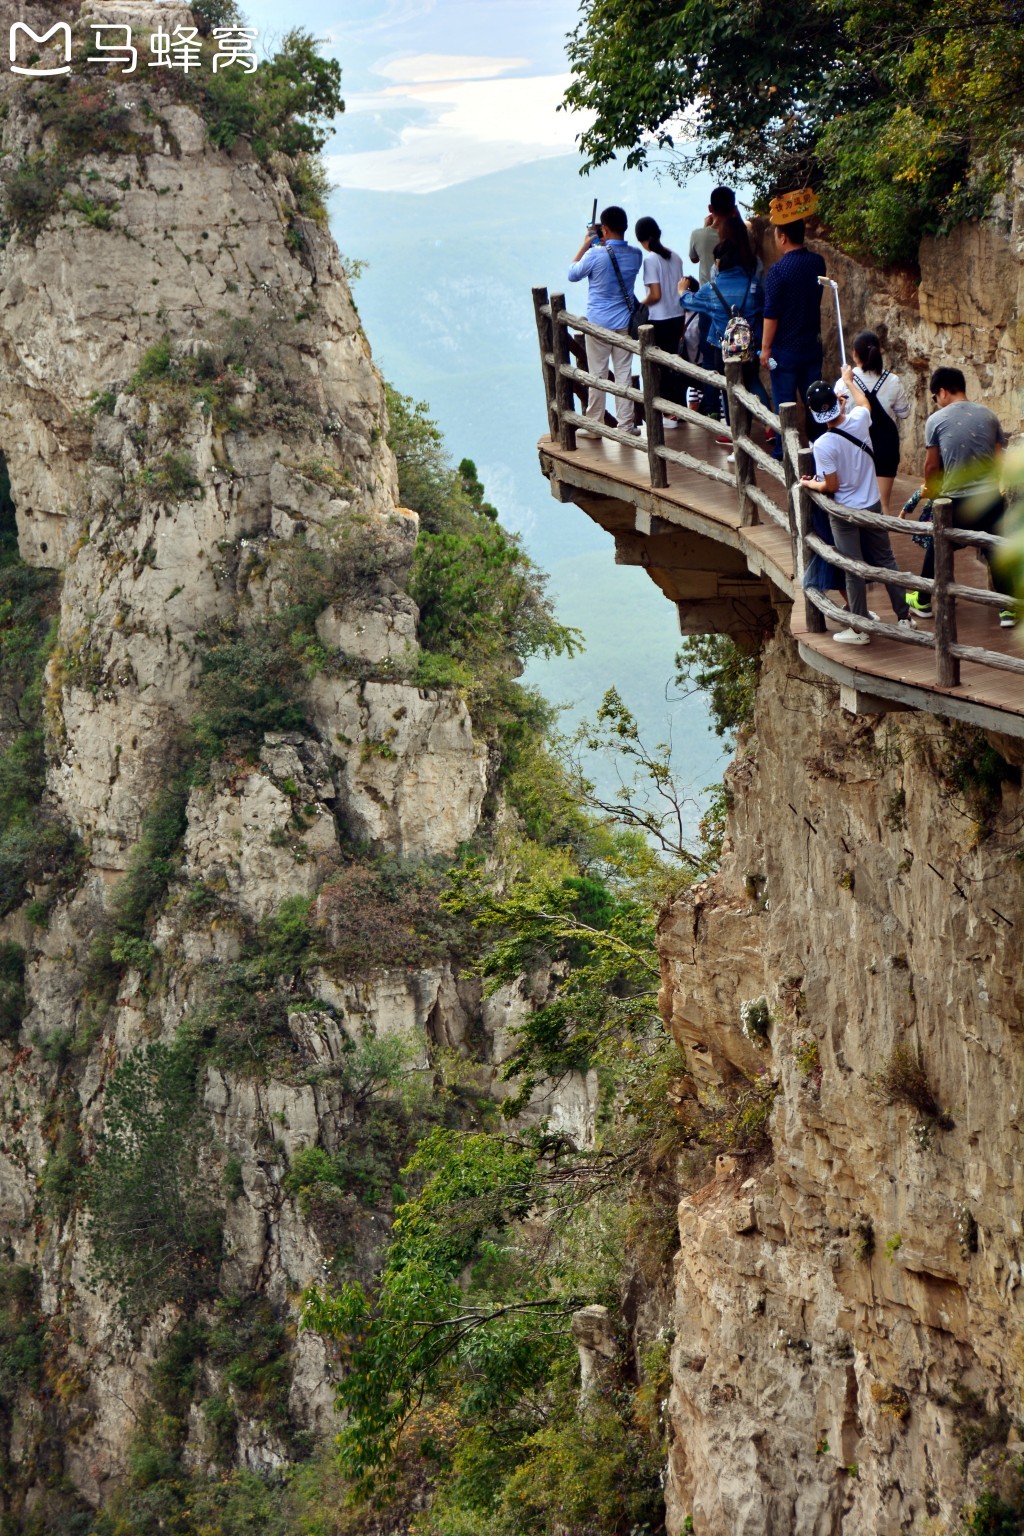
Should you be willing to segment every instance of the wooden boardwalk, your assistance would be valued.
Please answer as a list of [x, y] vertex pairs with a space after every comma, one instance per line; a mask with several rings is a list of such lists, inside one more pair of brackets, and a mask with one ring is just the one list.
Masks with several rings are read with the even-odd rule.
[[[811, 633], [795, 577], [792, 541], [786, 529], [767, 522], [743, 526], [736, 489], [670, 462], [667, 487], [652, 489], [646, 445], [580, 438], [573, 450], [546, 436], [538, 443], [542, 469], [560, 500], [575, 501], [618, 538], [631, 535], [650, 542], [653, 553], [636, 555], [637, 563], [649, 564], [663, 590], [671, 589], [652, 569], [659, 563], [654, 536], [660, 531], [685, 530], [735, 553], [751, 578], [763, 578], [791, 602], [790, 626], [804, 660], [840, 685], [844, 706], [861, 712], [913, 708], [958, 719], [1007, 734], [1024, 736], [1024, 675], [963, 660], [959, 685], [945, 689], [936, 682], [935, 654], [931, 647], [902, 643], [875, 634], [869, 647], [836, 646], [831, 633]], [[1020, 631], [1000, 628], [996, 609], [961, 600], [956, 606], [959, 643], [1024, 658]], [[665, 444], [725, 470], [728, 450], [699, 428], [684, 426], [665, 431]], [[967, 586], [986, 587], [986, 572], [979, 553], [967, 547], [955, 555], [955, 580]], [[912, 522], [892, 540], [897, 563], [903, 571], [919, 571], [923, 551], [911, 541]], [[893, 619], [886, 589], [877, 584], [869, 589], [869, 604], [886, 623]], [[782, 511], [786, 507], [784, 488], [759, 471], [757, 481]], [[892, 506], [897, 510], [919, 482], [902, 476], [893, 491]], [[686, 627], [686, 598], [679, 599], [681, 620]], [[924, 621], [920, 631], [926, 635], [932, 627]]]

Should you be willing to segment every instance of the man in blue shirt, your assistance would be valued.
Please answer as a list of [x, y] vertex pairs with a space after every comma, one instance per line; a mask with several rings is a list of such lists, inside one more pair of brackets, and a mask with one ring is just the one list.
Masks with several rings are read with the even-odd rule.
[[[775, 240], [779, 256], [766, 273], [763, 338], [761, 353], [762, 366], [770, 366], [773, 401], [777, 412], [782, 403], [805, 399], [808, 386], [820, 377], [823, 369], [823, 353], [820, 329], [820, 310], [822, 291], [818, 279], [826, 273], [825, 259], [804, 247], [805, 227], [803, 218], [774, 226]], [[824, 429], [808, 414], [807, 425], [810, 438], [815, 439]], [[776, 443], [775, 457], [781, 457], [781, 445]]]
[[[616, 205], [601, 211], [598, 236], [589, 231], [569, 270], [567, 279], [572, 282], [589, 279], [586, 319], [609, 330], [627, 334], [636, 278], [642, 263], [642, 251], [626, 243], [624, 238], [628, 223], [626, 213]], [[632, 353], [605, 340], [586, 335], [587, 372], [599, 378], [605, 377], [610, 363], [616, 382], [624, 386], [630, 383]], [[640, 431], [634, 424], [633, 403], [625, 397], [615, 395], [615, 410], [618, 427], [634, 436]], [[597, 423], [604, 419], [605, 391], [590, 387], [585, 415]], [[601, 434], [584, 431], [580, 435], [597, 437]]]

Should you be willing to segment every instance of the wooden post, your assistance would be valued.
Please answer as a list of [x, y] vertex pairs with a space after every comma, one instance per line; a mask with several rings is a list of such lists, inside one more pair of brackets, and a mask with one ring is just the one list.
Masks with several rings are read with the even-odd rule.
[[[796, 579], [801, 582], [810, 557], [805, 541], [807, 534], [811, 531], [814, 504], [810, 492], [800, 485], [798, 475], [797, 482], [798, 523], [800, 536], [797, 544]], [[825, 633], [827, 628], [824, 616], [805, 592], [804, 605], [807, 628], [812, 633]], [[800, 475], [814, 475], [813, 455], [810, 449], [801, 449], [799, 457], [798, 469]]]
[[955, 545], [946, 535], [952, 525], [951, 516], [952, 505], [948, 497], [933, 501], [932, 512], [934, 552], [934, 586], [930, 600], [933, 609], [937, 683], [943, 687], [957, 687], [960, 683], [960, 660], [950, 653], [950, 646], [957, 643], [955, 599], [949, 588], [954, 578], [954, 563]]
[[552, 352], [552, 325], [550, 319], [541, 312], [543, 307], [548, 303], [548, 292], [546, 287], [533, 287], [532, 292], [541, 358], [548, 419], [548, 433], [553, 439], [557, 434], [558, 426], [555, 394], [556, 376], [554, 366], [547, 362], [547, 355]]
[[661, 367], [650, 358], [649, 353], [654, 344], [654, 326], [645, 325], [639, 328], [640, 360], [640, 374], [646, 420], [649, 469], [652, 488], [665, 488], [668, 484], [667, 463], [658, 454], [657, 449], [664, 446], [664, 418], [654, 405], [655, 396], [660, 392]]
[[736, 386], [742, 384], [742, 363], [731, 362], [725, 365], [726, 385], [730, 430], [733, 442], [734, 467], [738, 497], [741, 526], [750, 526], [759, 522], [758, 508], [746, 494], [746, 487], [755, 481], [754, 465], [749, 454], [739, 446], [736, 440], [739, 435], [751, 436], [752, 419], [749, 410], [739, 402], [735, 394]]
[[[588, 362], [584, 337], [567, 331], [567, 338], [570, 362], [574, 359], [577, 367], [584, 371], [588, 371]], [[570, 394], [579, 400], [579, 409], [581, 413], [585, 413], [588, 398], [588, 392], [586, 386], [575, 382], [570, 382]]]
[[798, 409], [794, 403], [782, 404], [779, 412], [783, 467], [787, 492], [787, 512], [793, 549], [794, 563], [794, 572], [797, 571], [798, 520], [796, 491], [799, 485], [799, 471], [786, 450], [786, 436], [789, 431], [798, 431]]
[[565, 309], [565, 294], [554, 294], [551, 299], [552, 349], [555, 361], [555, 394], [560, 446], [568, 450], [576, 450], [576, 428], [565, 418], [574, 409], [572, 389], [562, 370], [570, 365], [570, 354], [567, 327], [557, 318]]

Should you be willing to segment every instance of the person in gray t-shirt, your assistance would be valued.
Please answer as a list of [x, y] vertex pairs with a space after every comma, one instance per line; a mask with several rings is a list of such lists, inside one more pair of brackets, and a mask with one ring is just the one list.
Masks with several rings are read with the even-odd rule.
[[[941, 407], [927, 419], [925, 430], [925, 478], [931, 489], [959, 501], [978, 501], [978, 512], [984, 512], [988, 503], [999, 495], [997, 460], [1006, 446], [1006, 438], [998, 418], [987, 406], [966, 399], [964, 375], [958, 369], [938, 369], [931, 380], [932, 397]], [[940, 487], [933, 484], [941, 476]], [[942, 381], [947, 374], [956, 377]]]
[[[929, 495], [950, 497], [953, 525], [994, 534], [1005, 512], [1005, 502], [1000, 490], [998, 462], [1006, 446], [1006, 436], [996, 415], [986, 406], [967, 400], [965, 375], [957, 368], [941, 367], [933, 372], [930, 382], [931, 399], [940, 407], [926, 421], [924, 478]], [[988, 546], [983, 552], [990, 565], [993, 589], [1011, 596], [1013, 586], [993, 563]], [[910, 593], [907, 598], [913, 614], [931, 617], [930, 601], [925, 593]], [[934, 575], [934, 546], [929, 544], [921, 574], [926, 579]], [[1014, 612], [1008, 607], [1000, 617], [1003, 625], [1014, 623]]]

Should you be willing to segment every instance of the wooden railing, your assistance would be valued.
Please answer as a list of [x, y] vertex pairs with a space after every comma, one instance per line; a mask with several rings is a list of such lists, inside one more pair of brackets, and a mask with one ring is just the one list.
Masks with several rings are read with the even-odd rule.
[[[801, 475], [814, 473], [811, 450], [801, 445], [796, 404], [783, 404], [777, 415], [743, 385], [741, 364], [728, 365], [721, 375], [655, 346], [653, 326], [641, 327], [638, 339], [602, 328], [566, 310], [564, 295], [533, 289], [550, 433], [563, 449], [575, 451], [577, 431], [582, 428], [646, 456], [651, 489], [667, 489], [670, 464], [736, 489], [741, 527], [767, 520], [790, 533], [796, 582], [801, 583], [811, 554], [819, 554], [837, 569], [928, 596], [935, 621], [931, 631], [860, 617], [833, 603], [823, 592], [804, 588], [806, 625], [812, 633], [825, 633], [827, 617], [862, 631], [935, 652], [936, 682], [943, 688], [958, 688], [962, 660], [1024, 675], [1024, 658], [982, 647], [961, 645], [957, 638], [957, 602], [1005, 610], [1008, 600], [1005, 595], [955, 581], [953, 563], [957, 546], [973, 546], [983, 550], [1004, 545], [1006, 541], [990, 534], [953, 527], [948, 499], [933, 501], [933, 522], [912, 524], [915, 533], [932, 535], [935, 551], [935, 577], [928, 580], [911, 571], [876, 567], [846, 556], [811, 531], [814, 504], [833, 517], [856, 526], [869, 526], [907, 535], [911, 526], [898, 518], [847, 508], [801, 484]], [[666, 415], [718, 437], [731, 436], [734, 464], [727, 469], [665, 443]], [[600, 379], [586, 371], [584, 337], [594, 336], [632, 353], [638, 359], [639, 384], [620, 385], [612, 378]], [[590, 386], [630, 400], [645, 418], [646, 434], [639, 437], [584, 414], [574, 401], [584, 404]], [[729, 423], [715, 420], [665, 397], [665, 372], [679, 374], [688, 386], [720, 389], [728, 399]], [[781, 437], [782, 458], [778, 461], [750, 436], [755, 421]], [[757, 480], [758, 475], [774, 480], [786, 492], [784, 511]]]

